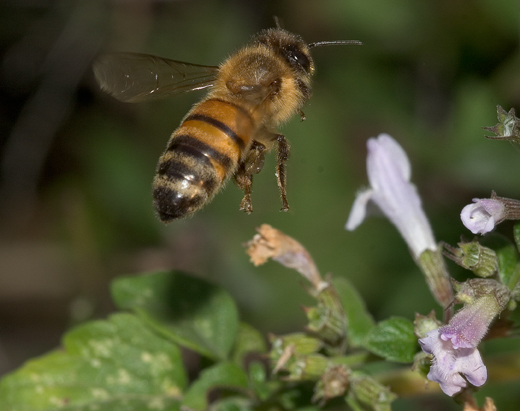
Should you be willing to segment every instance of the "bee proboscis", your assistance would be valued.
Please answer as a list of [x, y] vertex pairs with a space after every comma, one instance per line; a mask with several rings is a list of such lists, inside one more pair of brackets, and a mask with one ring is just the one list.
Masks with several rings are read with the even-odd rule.
[[207, 95], [188, 112], [172, 135], [163, 154], [159, 160], [153, 184], [154, 205], [160, 220], [166, 223], [191, 215], [208, 203], [231, 176], [245, 193], [239, 208], [250, 214], [252, 210], [251, 195], [253, 176], [261, 171], [266, 151], [276, 148], [277, 159], [276, 176], [284, 212], [290, 209], [286, 197], [286, 175], [285, 164], [289, 154], [289, 143], [276, 128], [297, 112], [304, 119], [301, 109], [310, 96], [311, 86], [310, 81], [315, 67], [309, 50], [314, 47], [327, 45], [362, 44], [357, 41], [342, 41], [320, 42], [307, 44], [298, 36], [280, 28], [272, 28], [259, 32], [250, 43], [232, 55], [219, 66], [208, 66], [193, 64], [138, 53], [113, 53], [100, 56], [94, 64], [95, 76], [102, 89], [117, 99], [126, 102], [140, 102], [191, 91], [209, 88]]

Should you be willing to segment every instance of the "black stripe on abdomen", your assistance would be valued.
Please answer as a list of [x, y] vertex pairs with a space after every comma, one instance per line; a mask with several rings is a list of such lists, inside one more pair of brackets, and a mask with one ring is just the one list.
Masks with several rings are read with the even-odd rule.
[[217, 181], [214, 173], [209, 170], [204, 173], [202, 177], [198, 171], [178, 159], [172, 159], [164, 160], [158, 165], [157, 175], [166, 177], [170, 182], [175, 183], [186, 181], [189, 185], [193, 185], [204, 189], [209, 196], [214, 191], [217, 185]]
[[195, 138], [188, 135], [179, 135], [173, 137], [166, 150], [179, 153], [193, 158], [203, 163], [204, 165], [212, 167], [211, 159], [220, 164], [227, 172], [233, 167], [233, 163], [232, 159], [203, 142]]
[[205, 122], [213, 126], [218, 129], [224, 133], [230, 138], [239, 146], [242, 151], [245, 147], [245, 143], [240, 136], [237, 135], [232, 129], [222, 122], [211, 117], [203, 114], [192, 114], [185, 118], [183, 123], [191, 120], [194, 121], [200, 121]]

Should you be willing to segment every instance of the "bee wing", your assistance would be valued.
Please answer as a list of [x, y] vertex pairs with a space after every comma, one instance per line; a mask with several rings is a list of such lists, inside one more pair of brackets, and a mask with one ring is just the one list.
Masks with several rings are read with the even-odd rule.
[[96, 79], [103, 90], [119, 100], [125, 102], [138, 102], [161, 98], [190, 91], [203, 89], [212, 86], [219, 70], [218, 66], [205, 66], [172, 60], [146, 54], [132, 53], [112, 53], [102, 55], [94, 62], [93, 69]]

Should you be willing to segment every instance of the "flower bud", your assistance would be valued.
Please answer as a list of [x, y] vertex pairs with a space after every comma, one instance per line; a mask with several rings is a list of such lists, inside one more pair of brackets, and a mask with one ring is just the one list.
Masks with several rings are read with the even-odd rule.
[[294, 345], [294, 352], [297, 354], [303, 355], [315, 353], [321, 349], [323, 345], [320, 340], [303, 333], [294, 333], [281, 336], [269, 335], [269, 337], [271, 344], [271, 356], [280, 355], [288, 345]]
[[432, 355], [427, 353], [420, 351], [415, 354], [412, 367], [412, 371], [418, 372], [424, 377], [426, 377], [430, 370], [431, 363], [432, 359]]
[[335, 289], [328, 281], [327, 286], [321, 290], [317, 296], [318, 303], [316, 307], [306, 308], [304, 310], [308, 318], [309, 322], [307, 329], [316, 335], [325, 342], [332, 346], [337, 347], [343, 350], [346, 340], [347, 328], [345, 312]]
[[489, 139], [503, 140], [507, 140], [515, 142], [520, 142], [520, 119], [516, 118], [515, 109], [511, 108], [509, 112], [506, 112], [499, 104], [497, 107], [497, 115], [499, 123], [492, 127], [483, 127], [484, 130], [490, 131], [498, 135], [496, 136], [485, 136]]
[[271, 334], [269, 337], [271, 344], [271, 350], [269, 354], [274, 373], [276, 374], [278, 371], [283, 370], [287, 371], [299, 356], [311, 354], [317, 352], [322, 348], [323, 344], [320, 340], [302, 333], [294, 333], [279, 337]]
[[329, 359], [321, 354], [312, 354], [304, 356], [300, 356], [291, 363], [288, 368], [289, 373], [287, 380], [295, 381], [308, 380], [318, 380], [323, 375], [325, 371], [330, 365]]
[[465, 282], [461, 283], [454, 280], [452, 281], [454, 289], [456, 290], [456, 301], [460, 303], [470, 304], [480, 297], [487, 295], [492, 295], [496, 300], [497, 306], [499, 310], [497, 314], [504, 309], [511, 296], [509, 289], [505, 286], [497, 281], [492, 279], [470, 279]]
[[324, 373], [314, 388], [314, 394], [312, 399], [313, 403], [319, 400], [325, 401], [332, 398], [344, 395], [349, 387], [350, 369], [343, 365], [338, 365], [334, 366], [330, 366]]
[[520, 220], [520, 202], [519, 200], [502, 197], [497, 196], [493, 190], [489, 199], [484, 199], [474, 198], [473, 203], [466, 206], [462, 209], [460, 216], [463, 223], [473, 234], [485, 234], [491, 231], [500, 223], [505, 220]]
[[445, 249], [443, 254], [459, 265], [474, 272], [478, 276], [484, 278], [489, 277], [496, 273], [498, 269], [498, 259], [494, 250], [481, 245], [475, 240], [468, 243], [458, 243], [459, 248], [453, 247], [447, 244], [443, 244]]
[[423, 338], [431, 331], [440, 328], [441, 324], [435, 317], [435, 312], [433, 310], [426, 316], [416, 313], [414, 323], [414, 327], [415, 325], [414, 331], [415, 335], [419, 338]]
[[380, 411], [391, 411], [391, 402], [395, 400], [397, 396], [384, 386], [369, 376], [360, 372], [353, 372], [351, 376], [349, 394], [350, 399], [369, 407], [372, 409]]

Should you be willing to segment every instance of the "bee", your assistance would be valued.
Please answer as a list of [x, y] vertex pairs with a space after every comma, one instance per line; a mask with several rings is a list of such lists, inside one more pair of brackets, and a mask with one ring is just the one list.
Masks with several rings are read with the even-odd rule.
[[192, 215], [210, 201], [232, 176], [244, 194], [239, 208], [249, 214], [253, 210], [251, 198], [253, 176], [263, 169], [265, 152], [276, 149], [276, 175], [283, 211], [289, 210], [286, 192], [286, 164], [289, 154], [289, 143], [276, 129], [296, 113], [305, 119], [301, 109], [311, 96], [311, 78], [315, 70], [310, 51], [313, 47], [328, 45], [362, 44], [356, 40], [328, 41], [306, 44], [301, 37], [278, 27], [264, 30], [257, 34], [250, 43], [233, 54], [219, 66], [197, 65], [144, 54], [128, 53], [113, 53], [100, 56], [94, 64], [94, 74], [101, 88], [120, 101], [139, 102], [209, 88], [207, 95], [188, 112], [170, 138], [165, 151], [160, 157], [153, 182], [154, 207], [160, 220], [165, 223]]

